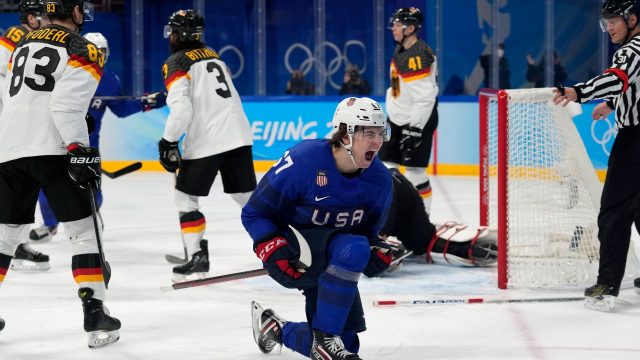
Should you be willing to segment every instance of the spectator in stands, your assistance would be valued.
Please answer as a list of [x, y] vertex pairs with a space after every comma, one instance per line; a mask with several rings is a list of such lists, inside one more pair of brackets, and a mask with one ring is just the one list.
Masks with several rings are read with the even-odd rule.
[[294, 70], [291, 77], [288, 81], [286, 89], [286, 94], [299, 95], [314, 95], [314, 87], [312, 83], [307, 82], [302, 71], [298, 70]]
[[[497, 55], [499, 59], [498, 64], [499, 73], [498, 88], [503, 89], [511, 89], [510, 78], [510, 70], [508, 61], [505, 55], [505, 47], [502, 43], [498, 45]], [[484, 87], [496, 88], [496, 86], [491, 83], [492, 74], [491, 69], [493, 62], [492, 54], [486, 54], [479, 57], [480, 64], [484, 71]]]
[[[534, 83], [534, 87], [539, 88], [545, 86], [544, 79], [545, 81], [545, 56], [543, 55], [539, 64], [535, 65], [535, 61], [531, 55], [527, 53], [527, 64], [528, 62], [526, 77], [527, 81]], [[554, 71], [553, 84], [549, 84], [554, 86], [559, 85], [564, 85], [564, 83], [567, 79], [567, 73], [565, 69], [561, 64], [558, 54], [554, 50]]]
[[363, 78], [362, 78], [356, 65], [348, 65], [345, 69], [345, 71], [343, 79], [343, 83], [339, 92], [340, 95], [350, 94], [357, 95], [366, 95], [370, 94], [371, 90], [369, 83]]

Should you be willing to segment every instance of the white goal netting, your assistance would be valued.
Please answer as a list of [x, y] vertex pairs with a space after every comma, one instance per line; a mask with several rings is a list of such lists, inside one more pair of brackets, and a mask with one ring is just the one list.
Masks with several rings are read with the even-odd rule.
[[[486, 101], [481, 103], [481, 128], [486, 125], [485, 140], [481, 140], [484, 184], [482, 194], [486, 225], [498, 230], [503, 225], [506, 246], [499, 249], [505, 261], [500, 262], [501, 272], [500, 287], [513, 286], [587, 286], [596, 282], [599, 256], [599, 243], [597, 237], [597, 218], [602, 187], [573, 122], [570, 109], [553, 105], [551, 89], [507, 90], [501, 94], [484, 94]], [[630, 279], [638, 274], [638, 263], [632, 247], [627, 267]], [[500, 187], [500, 168], [507, 169]], [[499, 144], [499, 129], [504, 129], [503, 142]], [[500, 167], [499, 154], [504, 154], [504, 165]], [[501, 191], [504, 198], [502, 205], [497, 201]]]

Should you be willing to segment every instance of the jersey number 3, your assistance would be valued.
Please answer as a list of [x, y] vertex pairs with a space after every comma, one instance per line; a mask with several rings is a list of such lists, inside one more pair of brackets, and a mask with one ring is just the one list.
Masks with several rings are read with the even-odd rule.
[[231, 93], [230, 88], [227, 82], [223, 71], [220, 65], [213, 61], [207, 63], [206, 68], [209, 73], [214, 73], [219, 83], [222, 87], [216, 88], [215, 90], [218, 95], [223, 98], [227, 98], [231, 97]]
[[14, 58], [13, 65], [13, 74], [11, 80], [9, 93], [11, 97], [15, 96], [20, 90], [23, 83], [35, 91], [45, 91], [50, 92], [54, 90], [55, 80], [52, 75], [59, 65], [61, 58], [57, 51], [51, 48], [43, 48], [33, 53], [32, 58], [39, 60], [45, 57], [49, 60], [45, 65], [35, 65], [34, 73], [42, 77], [45, 81], [40, 84], [33, 78], [25, 76], [25, 67], [29, 53], [29, 47], [22, 47]]

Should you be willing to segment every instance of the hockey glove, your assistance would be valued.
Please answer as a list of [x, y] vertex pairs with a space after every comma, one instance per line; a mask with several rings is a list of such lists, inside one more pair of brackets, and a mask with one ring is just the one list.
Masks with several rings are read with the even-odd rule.
[[390, 267], [393, 257], [390, 245], [384, 241], [380, 239], [376, 239], [371, 246], [371, 251], [369, 261], [366, 267], [363, 271], [364, 275], [371, 278], [379, 275], [385, 271]]
[[77, 143], [72, 143], [67, 148], [67, 153], [69, 162], [68, 169], [68, 174], [70, 178], [79, 189], [83, 190], [87, 190], [89, 186], [93, 186], [97, 190], [100, 186], [101, 162], [99, 151], [97, 149], [89, 147], [85, 147]]
[[161, 164], [167, 172], [175, 173], [179, 169], [180, 165], [181, 157], [177, 141], [171, 142], [163, 138], [158, 142], [159, 154], [159, 160]]
[[422, 141], [422, 129], [416, 127], [412, 127], [408, 125], [404, 125], [401, 130], [401, 137], [399, 145], [402, 153], [404, 161], [408, 161], [413, 158], [415, 149], [421, 145]]
[[279, 283], [284, 286], [290, 288], [296, 288], [296, 281], [302, 277], [304, 270], [297, 268], [298, 259], [291, 251], [288, 246], [288, 242], [283, 236], [277, 236], [270, 240], [257, 244], [255, 251], [257, 257], [261, 259], [270, 276]]
[[166, 105], [167, 94], [166, 90], [153, 93], [149, 94], [142, 98], [143, 110], [144, 112], [163, 107]]

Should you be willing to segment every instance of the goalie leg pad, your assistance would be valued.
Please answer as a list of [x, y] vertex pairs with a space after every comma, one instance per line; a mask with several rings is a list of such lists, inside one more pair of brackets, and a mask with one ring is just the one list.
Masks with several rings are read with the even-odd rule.
[[483, 226], [475, 228], [453, 222], [447, 222], [437, 228], [436, 232], [429, 244], [427, 251], [427, 262], [467, 266], [484, 266], [492, 264], [497, 261], [497, 245], [489, 237], [490, 233], [488, 228]]

